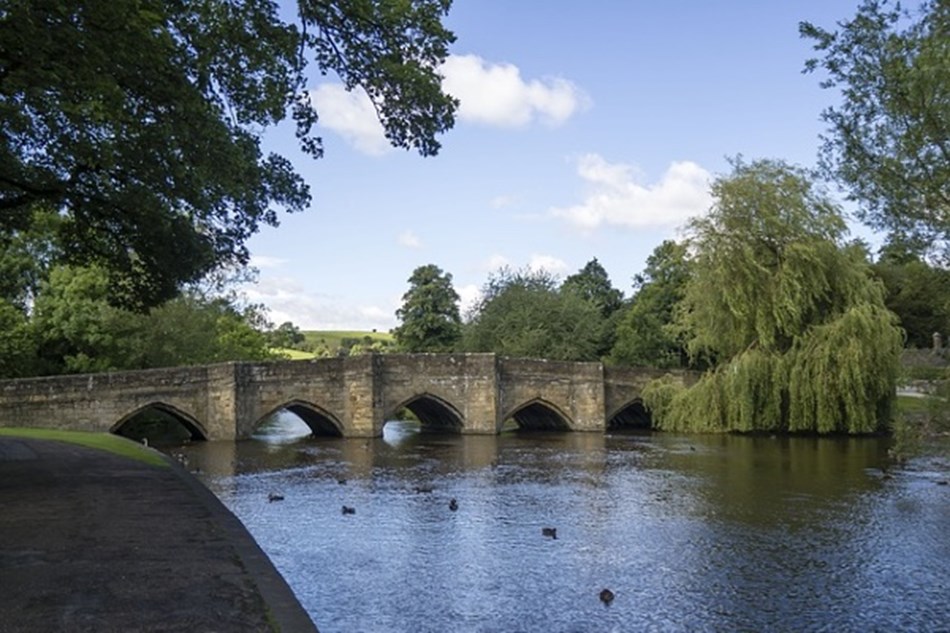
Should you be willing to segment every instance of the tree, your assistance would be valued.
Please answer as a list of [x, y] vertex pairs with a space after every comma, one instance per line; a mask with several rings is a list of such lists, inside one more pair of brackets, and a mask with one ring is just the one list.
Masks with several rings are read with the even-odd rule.
[[557, 279], [544, 271], [514, 271], [504, 268], [490, 276], [482, 291], [482, 298], [471, 314], [463, 330], [463, 350], [474, 352], [492, 352], [509, 356], [544, 358], [559, 360], [597, 360], [603, 318], [597, 306], [573, 292], [559, 292]]
[[142, 315], [126, 313], [108, 303], [110, 288], [107, 273], [96, 267], [57, 266], [52, 269], [47, 280], [43, 282], [34, 305], [32, 324], [37, 337], [39, 372], [45, 374], [95, 372], [131, 368], [135, 367], [136, 332], [142, 331]]
[[945, 335], [950, 332], [950, 271], [929, 264], [917, 254], [904, 248], [901, 243], [892, 241], [882, 248], [878, 259], [872, 268], [885, 287], [885, 305], [897, 315], [905, 332], [907, 346], [926, 348], [931, 347], [933, 334], [937, 332]]
[[397, 344], [405, 352], [452, 352], [461, 337], [461, 319], [458, 305], [460, 298], [452, 285], [452, 275], [444, 272], [437, 266], [430, 264], [415, 269], [408, 280], [410, 288], [403, 296], [403, 304], [395, 313], [401, 324], [392, 331]]
[[296, 325], [288, 321], [267, 333], [268, 344], [273, 348], [295, 349], [305, 341], [305, 336]]
[[598, 336], [599, 342], [597, 346], [596, 357], [600, 358], [606, 356], [614, 345], [619, 312], [623, 305], [623, 293], [613, 286], [606, 271], [596, 258], [588, 262], [581, 270], [565, 279], [560, 288], [560, 293], [572, 293], [593, 305], [601, 313]]
[[29, 230], [38, 205], [53, 209], [63, 216], [57, 239], [67, 263], [99, 266], [109, 275], [110, 301], [139, 309], [158, 304], [220, 265], [247, 263], [246, 241], [262, 224], [277, 225], [277, 209], [300, 212], [310, 204], [309, 190], [286, 157], [261, 150], [261, 132], [292, 115], [303, 151], [319, 158], [323, 146], [312, 130], [317, 117], [306, 94], [306, 53], [312, 54], [318, 72], [335, 72], [348, 88], [363, 87], [375, 105], [391, 143], [431, 156], [440, 149], [436, 136], [451, 127], [457, 102], [441, 92], [437, 70], [455, 36], [441, 25], [449, 0], [407, 0], [399, 3], [340, 0], [298, 2], [298, 25], [284, 22], [272, 0], [181, 2], [146, 0], [25, 0], [5, 4], [0, 20], [0, 235]]
[[27, 316], [21, 309], [0, 297], [0, 378], [12, 378], [35, 375], [37, 362], [35, 337]]
[[688, 362], [685, 337], [673, 327], [675, 306], [683, 299], [691, 271], [685, 243], [666, 240], [656, 248], [647, 259], [645, 271], [634, 278], [634, 285], [637, 290], [628, 308], [622, 312], [617, 326], [616, 341], [610, 353], [609, 362], [617, 364], [651, 366], [665, 368], [686, 366]]
[[841, 87], [842, 105], [826, 109], [822, 117], [829, 123], [829, 134], [824, 140], [822, 157], [825, 170], [849, 188], [851, 198], [860, 202], [863, 218], [875, 226], [923, 238], [928, 242], [950, 239], [950, 3], [946, 0], [927, 0], [915, 16], [879, 0], [863, 0], [853, 20], [839, 24], [839, 30], [829, 31], [806, 22], [800, 25], [801, 35], [814, 40], [814, 47], [823, 57], [806, 61], [806, 73], [821, 67], [828, 73], [823, 88]]
[[561, 291], [575, 293], [598, 308], [604, 318], [608, 318], [623, 306], [623, 292], [613, 287], [606, 271], [596, 258], [593, 258], [578, 272], [566, 278], [561, 286]]
[[718, 178], [712, 186], [714, 205], [708, 215], [691, 222], [690, 250], [695, 253], [693, 272], [677, 314], [677, 325], [689, 335], [688, 346], [691, 355], [703, 354], [719, 362], [693, 386], [675, 393], [668, 384], [654, 386], [645, 395], [659, 425], [667, 429], [868, 433], [880, 430], [888, 420], [902, 346], [902, 334], [892, 313], [885, 308], [882, 285], [872, 278], [863, 247], [844, 244], [845, 226], [839, 209], [803, 170], [775, 161], [735, 162], [732, 175]]
[[[32, 337], [34, 355], [26, 365], [34, 373], [49, 374], [109, 371], [210, 363], [238, 360], [262, 360], [271, 357], [263, 330], [263, 320], [256, 306], [240, 307], [229, 297], [207, 297], [191, 290], [145, 313], [133, 312], [112, 306], [108, 301], [110, 289], [106, 273], [98, 268], [58, 266], [53, 268], [37, 295], [31, 321], [21, 312], [22, 322], [11, 318], [0, 303], [0, 320], [10, 320], [15, 327], [0, 338], [0, 369], [11, 364], [11, 359], [22, 358]], [[27, 375], [23, 373], [3, 370], [8, 375]]]

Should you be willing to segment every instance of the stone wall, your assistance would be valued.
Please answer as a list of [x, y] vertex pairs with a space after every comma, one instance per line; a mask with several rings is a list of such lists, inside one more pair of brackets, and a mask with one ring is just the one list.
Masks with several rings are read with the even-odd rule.
[[602, 364], [504, 358], [489, 354], [397, 354], [263, 363], [229, 363], [206, 366], [0, 381], [0, 426], [25, 426], [113, 432], [138, 411], [152, 406], [172, 413], [190, 427], [195, 435], [209, 439], [248, 438], [261, 421], [276, 410], [287, 409], [301, 416], [315, 433], [351, 437], [381, 436], [384, 423], [402, 406], [414, 411], [427, 429], [466, 433], [498, 433], [506, 420], [513, 419], [526, 428], [603, 431], [608, 419], [637, 402], [645, 382], [666, 372], [628, 368], [605, 368]]

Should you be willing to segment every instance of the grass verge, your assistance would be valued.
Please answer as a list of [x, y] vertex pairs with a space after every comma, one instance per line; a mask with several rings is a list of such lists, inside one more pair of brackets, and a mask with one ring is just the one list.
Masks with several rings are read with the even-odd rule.
[[99, 433], [15, 427], [0, 428], [0, 436], [8, 436], [35, 439], [58, 441], [74, 444], [105, 451], [156, 466], [167, 467], [168, 465], [164, 458], [154, 450], [148, 449], [130, 440], [108, 433]]

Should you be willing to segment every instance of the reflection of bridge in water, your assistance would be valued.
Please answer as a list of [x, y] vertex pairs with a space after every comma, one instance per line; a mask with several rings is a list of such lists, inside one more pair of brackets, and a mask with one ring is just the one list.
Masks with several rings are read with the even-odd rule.
[[524, 429], [594, 431], [627, 426], [649, 426], [649, 417], [640, 398], [644, 384], [664, 372], [643, 368], [609, 367], [594, 363], [505, 358], [490, 354], [376, 354], [356, 357], [258, 363], [240, 362], [215, 365], [0, 381], [0, 425], [117, 432], [126, 422], [147, 410], [157, 410], [176, 417], [198, 439], [239, 439], [249, 437], [264, 418], [283, 408], [299, 416], [315, 434], [349, 437], [379, 437], [385, 423], [405, 407], [418, 418], [424, 431], [445, 431], [472, 434], [498, 434], [508, 420]]

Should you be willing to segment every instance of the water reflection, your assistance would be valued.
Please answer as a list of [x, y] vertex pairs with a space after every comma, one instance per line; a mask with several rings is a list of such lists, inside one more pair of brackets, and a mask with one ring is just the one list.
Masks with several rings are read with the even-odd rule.
[[[885, 440], [574, 433], [507, 433], [500, 436], [425, 435], [409, 422], [390, 422], [379, 440], [289, 438], [279, 423], [256, 442], [194, 444], [187, 450], [207, 483], [244, 522], [278, 566], [324, 633], [339, 631], [508, 631], [941, 630], [950, 620], [945, 594], [950, 582], [950, 487], [936, 485], [933, 471], [887, 473]], [[617, 594], [609, 608], [597, 599], [604, 586]], [[542, 536], [543, 527], [557, 527], [557, 540]], [[270, 492], [281, 492], [286, 501], [268, 503]], [[343, 504], [356, 509], [355, 515], [342, 514]]]

